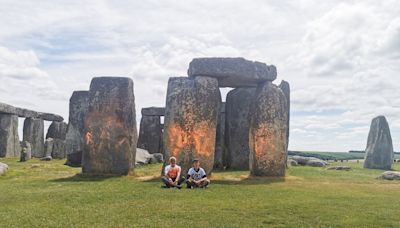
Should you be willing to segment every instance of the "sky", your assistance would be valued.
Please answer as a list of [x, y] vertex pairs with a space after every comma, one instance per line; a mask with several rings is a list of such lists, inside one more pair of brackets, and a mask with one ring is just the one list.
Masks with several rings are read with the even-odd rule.
[[[303, 0], [294, 1], [282, 0], [255, 0], [249, 1], [229, 0], [150, 0], [146, 1], [66, 0], [37, 1], [19, 0], [0, 0], [0, 102], [45, 112], [58, 113], [68, 120], [68, 103], [73, 90], [88, 90], [91, 78], [97, 76], [127, 76], [133, 79], [138, 123], [141, 107], [164, 106], [168, 78], [174, 76], [186, 76], [188, 65], [194, 57], [240, 57], [275, 65], [278, 71], [277, 85], [284, 79], [291, 84], [291, 124], [289, 149], [315, 151], [344, 151], [365, 149], [371, 119], [379, 115], [385, 115], [390, 125], [395, 150], [400, 151], [400, 0], [375, 1]], [[221, 91], [225, 95], [228, 89]]]

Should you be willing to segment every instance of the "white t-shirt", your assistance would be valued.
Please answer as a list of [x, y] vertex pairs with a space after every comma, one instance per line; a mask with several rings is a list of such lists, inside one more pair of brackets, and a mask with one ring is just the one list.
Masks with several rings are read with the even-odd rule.
[[171, 165], [167, 165], [165, 168], [164, 172], [165, 174], [166, 175], [171, 178], [174, 179], [177, 177], [178, 173], [182, 172], [181, 171], [181, 167], [177, 165], [176, 164], [173, 168]]
[[188, 175], [193, 178], [193, 179], [197, 181], [198, 180], [203, 179], [201, 178], [206, 177], [206, 173], [203, 168], [198, 168], [200, 169], [196, 171], [194, 168], [190, 168], [188, 172]]

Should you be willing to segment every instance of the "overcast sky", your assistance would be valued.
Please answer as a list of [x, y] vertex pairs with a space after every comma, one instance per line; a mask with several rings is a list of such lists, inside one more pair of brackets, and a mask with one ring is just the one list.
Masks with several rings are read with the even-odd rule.
[[67, 120], [69, 98], [74, 90], [88, 90], [92, 76], [127, 76], [133, 78], [135, 85], [136, 107], [139, 121], [141, 108], [148, 106], [164, 106], [168, 78], [172, 76], [185, 76], [190, 60], [196, 57], [241, 57], [276, 65], [278, 70], [277, 85], [282, 78], [290, 82], [292, 90], [292, 111], [290, 149], [297, 150], [347, 151], [353, 149], [365, 149], [371, 119], [378, 115], [385, 115], [389, 121], [395, 149], [400, 151], [400, 0], [375, 1], [304, 0], [294, 1], [275, 0], [269, 1], [261, 0], [243, 1], [211, 0], [193, 1], [189, 0], [109, 1], [102, 0], [88, 1], [81, 0], [47, 1], [0, 0], [0, 102], [63, 115]]

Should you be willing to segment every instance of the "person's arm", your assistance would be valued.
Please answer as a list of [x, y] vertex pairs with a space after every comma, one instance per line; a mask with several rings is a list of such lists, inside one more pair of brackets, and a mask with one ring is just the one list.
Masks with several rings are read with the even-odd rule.
[[207, 176], [205, 171], [203, 169], [201, 170], [202, 176], [202, 177], [198, 182], [200, 183], [206, 180], [207, 180]]
[[175, 183], [178, 184], [180, 179], [181, 172], [181, 168], [179, 167], [176, 179], [175, 178]]
[[170, 180], [171, 180], [171, 179], [168, 174], [169, 172], [169, 168], [170, 167], [166, 166], [164, 172], [164, 176]]

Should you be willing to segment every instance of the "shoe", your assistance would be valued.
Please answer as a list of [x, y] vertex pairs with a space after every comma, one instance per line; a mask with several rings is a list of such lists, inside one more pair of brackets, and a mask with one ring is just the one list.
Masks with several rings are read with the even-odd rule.
[[162, 184], [161, 188], [171, 188], [169, 186], [163, 185]]
[[177, 185], [176, 188], [181, 189], [183, 187], [181, 185]]

